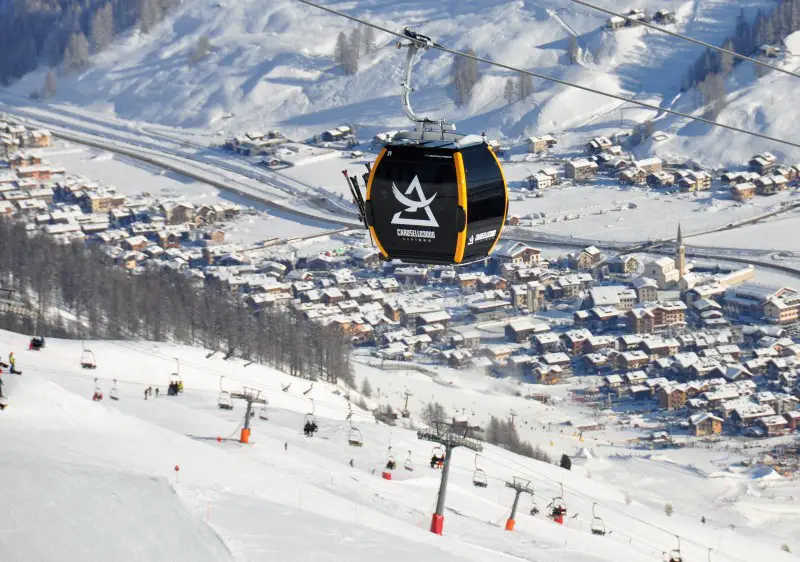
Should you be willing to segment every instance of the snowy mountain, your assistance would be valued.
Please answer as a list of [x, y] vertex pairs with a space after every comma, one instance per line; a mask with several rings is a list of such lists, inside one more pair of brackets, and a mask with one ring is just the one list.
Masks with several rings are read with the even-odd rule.
[[[70, 103], [126, 118], [179, 127], [192, 127], [229, 132], [275, 127], [301, 138], [345, 122], [361, 125], [364, 137], [372, 132], [407, 125], [398, 100], [403, 54], [394, 49], [394, 38], [376, 33], [377, 52], [360, 57], [358, 73], [347, 76], [333, 58], [337, 34], [355, 29], [349, 21], [290, 0], [272, 2], [189, 0], [146, 36], [136, 32], [120, 38], [112, 49], [94, 57], [92, 67], [79, 75], [62, 77], [54, 103]], [[519, 67], [656, 104], [691, 112], [699, 109], [693, 91], [680, 96], [680, 86], [688, 68], [703, 48], [644, 28], [605, 31], [605, 15], [565, 0], [440, 2], [433, 6], [424, 2], [387, 3], [376, 0], [331, 5], [397, 30], [407, 25], [454, 49], [474, 48], [478, 54]], [[481, 77], [468, 104], [456, 107], [450, 77], [452, 56], [433, 51], [426, 54], [414, 74], [415, 106], [421, 114], [447, 117], [465, 131], [485, 131], [491, 135], [515, 140], [525, 135], [548, 132], [563, 134], [562, 144], [583, 139], [592, 134], [615, 131], [639, 121], [656, 118], [656, 129], [680, 135], [651, 149], [661, 154], [705, 155], [709, 160], [738, 161], [761, 148], [794, 156], [775, 144], [672, 119], [607, 98], [536, 79], [534, 95], [509, 105], [503, 97], [505, 81], [514, 76], [505, 70], [481, 66]], [[770, 75], [756, 80], [752, 67], [743, 63], [729, 80], [731, 104], [719, 119], [777, 136], [792, 137], [782, 92], [790, 92], [791, 77]], [[772, 9], [774, 0], [750, 0], [735, 3], [724, 0], [644, 0], [636, 4], [652, 13], [663, 8], [674, 10], [679, 21], [672, 29], [718, 45], [733, 31], [740, 8], [753, 17], [757, 8]], [[37, 71], [13, 87], [22, 95], [42, 86], [43, 74]], [[572, 34], [577, 35], [581, 52], [576, 65], [569, 65], [567, 47]], [[207, 36], [212, 49], [206, 58], [192, 63], [197, 44]], [[600, 5], [619, 10], [618, 2], [597, 0]]]
[[[317, 383], [306, 396], [310, 383], [263, 367], [208, 357], [203, 349], [135, 342], [88, 342], [98, 366], [92, 371], [80, 369], [81, 343], [50, 339], [42, 352], [26, 352], [26, 337], [0, 331], [3, 350], [16, 350], [23, 376], [1, 374], [9, 406], [0, 413], [0, 446], [3, 505], [0, 524], [7, 532], [0, 544], [2, 560], [49, 560], [80, 554], [80, 560], [357, 560], [427, 558], [446, 560], [527, 560], [568, 562], [661, 560], [661, 552], [675, 547], [678, 533], [685, 560], [704, 560], [710, 547], [716, 561], [792, 560], [779, 546], [794, 539], [798, 514], [792, 504], [774, 502], [767, 496], [797, 494], [796, 487], [768, 469], [705, 472], [704, 450], [687, 451], [698, 467], [664, 456], [614, 457], [614, 430], [592, 445], [580, 444], [572, 434], [533, 429], [566, 411], [514, 398], [506, 382], [444, 373], [438, 382], [420, 373], [366, 369], [380, 400], [396, 403], [403, 389], [448, 405], [473, 399], [476, 422], [516, 407], [525, 436], [549, 449], [573, 455], [572, 472], [487, 445], [477, 462], [472, 453], [457, 448], [448, 489], [444, 537], [427, 532], [440, 474], [426, 466], [432, 447], [409, 429], [376, 424], [368, 413], [355, 409], [352, 423], [363, 435], [363, 448], [348, 447], [347, 405], [342, 390]], [[543, 513], [552, 498], [562, 493], [569, 510], [563, 527], [541, 515], [530, 516], [531, 497], [521, 499], [514, 533], [502, 530], [514, 495], [503, 483], [515, 476], [531, 481], [534, 503]], [[219, 390], [240, 391], [244, 385], [261, 391], [270, 404], [253, 418], [251, 445], [237, 442], [244, 408], [240, 400], [228, 411], [217, 408]], [[300, 432], [312, 398], [320, 432], [309, 440]], [[163, 395], [170, 373], [178, 369], [186, 391], [175, 398]], [[589, 533], [593, 507], [609, 532], [603, 538]], [[475, 464], [487, 471], [488, 488], [472, 487]], [[380, 477], [389, 454], [399, 462], [391, 481]], [[162, 394], [144, 401], [144, 388], [157, 385]], [[424, 400], [413, 398], [412, 420], [418, 416]], [[669, 518], [662, 510], [665, 501], [673, 502], [675, 514]], [[99, 403], [90, 399], [96, 387], [106, 396]], [[109, 392], [116, 386], [119, 401], [109, 400]], [[403, 468], [410, 458], [414, 471]]]

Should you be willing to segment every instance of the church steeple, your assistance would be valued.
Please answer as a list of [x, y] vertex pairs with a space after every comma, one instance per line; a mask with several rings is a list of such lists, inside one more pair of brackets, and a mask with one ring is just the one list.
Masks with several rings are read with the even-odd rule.
[[685, 252], [685, 248], [683, 241], [681, 227], [680, 222], [678, 226], [677, 241], [675, 263], [676, 269], [678, 270], [680, 278], [683, 278], [687, 273]]

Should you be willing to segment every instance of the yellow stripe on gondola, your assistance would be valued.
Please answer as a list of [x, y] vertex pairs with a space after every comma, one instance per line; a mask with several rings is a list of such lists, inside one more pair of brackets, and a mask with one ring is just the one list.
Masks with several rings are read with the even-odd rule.
[[457, 235], [457, 243], [454, 258], [454, 263], [460, 263], [463, 261], [467, 238], [467, 188], [466, 177], [462, 154], [459, 152], [455, 152], [454, 157], [457, 184], [458, 202], [458, 206], [463, 209], [465, 220], [463, 229]]
[[494, 249], [501, 237], [503, 229], [507, 219], [508, 209], [508, 191], [506, 179], [501, 165], [497, 157], [492, 150], [490, 146], [488, 149], [497, 163], [501, 176], [503, 184], [505, 199], [505, 209], [502, 223], [501, 223], [498, 235], [491, 247], [487, 255], [491, 255]]
[[[377, 157], [371, 169], [367, 184], [366, 193], [366, 201], [370, 202], [372, 184], [376, 170], [387, 150], [385, 147]], [[389, 255], [384, 249], [377, 237], [373, 226], [369, 226], [370, 235], [378, 247], [379, 250], [384, 257], [388, 259]]]

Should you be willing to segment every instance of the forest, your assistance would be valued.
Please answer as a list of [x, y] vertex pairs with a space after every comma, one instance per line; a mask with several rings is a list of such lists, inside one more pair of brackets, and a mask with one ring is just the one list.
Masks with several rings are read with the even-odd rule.
[[335, 383], [341, 380], [352, 387], [353, 381], [349, 362], [350, 342], [346, 334], [335, 328], [321, 326], [288, 309], [265, 310], [256, 314], [247, 307], [243, 300], [217, 287], [197, 284], [181, 273], [165, 268], [147, 270], [139, 274], [132, 274], [111, 264], [98, 249], [86, 246], [82, 243], [60, 244], [46, 235], [28, 233], [23, 223], [3, 218], [0, 222], [0, 288], [11, 289], [22, 296], [33, 312], [30, 317], [0, 312], [0, 328], [23, 333], [69, 338], [166, 341], [199, 346], [277, 368], [295, 376]]
[[52, 68], [62, 65], [63, 72], [75, 72], [88, 65], [90, 55], [103, 50], [109, 46], [117, 35], [136, 26], [144, 33], [148, 32], [172, 9], [179, 5], [181, 0], [0, 0], [0, 84], [7, 85], [43, 64]]

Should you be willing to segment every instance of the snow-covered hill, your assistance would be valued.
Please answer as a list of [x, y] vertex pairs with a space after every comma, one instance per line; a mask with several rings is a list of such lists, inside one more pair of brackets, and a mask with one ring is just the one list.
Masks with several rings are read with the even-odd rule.
[[[361, 58], [359, 73], [347, 77], [332, 59], [337, 34], [353, 30], [352, 23], [291, 0], [224, 2], [213, 0], [189, 0], [149, 35], [133, 34], [119, 39], [115, 47], [93, 59], [93, 67], [78, 76], [62, 77], [54, 103], [70, 103], [123, 117], [165, 125], [237, 132], [245, 129], [277, 127], [300, 138], [344, 122], [362, 125], [364, 133], [407, 125], [397, 100], [403, 55], [394, 48], [394, 39], [378, 32], [376, 53]], [[702, 48], [643, 28], [611, 32], [600, 30], [606, 16], [565, 0], [486, 0], [396, 3], [379, 0], [358, 0], [350, 3], [330, 2], [335, 7], [399, 30], [406, 24], [457, 50], [472, 47], [482, 56], [659, 105], [694, 111], [693, 94], [678, 96], [683, 75]], [[502, 69], [481, 67], [483, 75], [468, 106], [455, 107], [449, 76], [453, 57], [429, 51], [415, 73], [415, 105], [422, 114], [446, 116], [461, 128], [514, 139], [539, 132], [566, 133], [561, 143], [578, 142], [590, 134], [608, 132], [655, 115], [603, 97], [537, 80], [535, 95], [508, 106], [503, 98], [504, 82], [512, 75]], [[752, 69], [744, 64], [730, 81], [733, 102], [719, 119], [770, 134], [791, 137], [790, 77], [768, 76], [756, 81]], [[653, 12], [664, 7], [676, 11], [679, 22], [673, 29], [718, 45], [731, 32], [741, 7], [752, 17], [758, 7], [772, 8], [773, 0], [703, 0], [641, 0], [636, 6]], [[709, 159], [737, 162], [760, 148], [781, 152], [774, 144], [661, 118], [655, 127], [681, 134], [679, 138], [653, 148], [661, 154], [678, 153], [700, 156], [708, 150]], [[190, 56], [202, 35], [209, 36], [214, 51], [206, 60], [190, 65]], [[566, 47], [570, 34], [577, 34], [583, 51], [579, 65], [568, 65]], [[24, 95], [41, 86], [43, 74], [37, 71], [16, 85], [15, 91]], [[599, 4], [620, 10], [619, 2], [598, 0]]]
[[[13, 560], [79, 559], [84, 560], [355, 560], [433, 558], [438, 560], [653, 561], [675, 545], [674, 534], [680, 534], [685, 560], [704, 560], [709, 547], [718, 561], [792, 560], [778, 549], [780, 542], [791, 542], [794, 507], [785, 504], [782, 512], [760, 496], [759, 474], [719, 474], [711, 480], [701, 471], [655, 457], [623, 460], [589, 454], [575, 455], [571, 473], [488, 445], [478, 461], [490, 477], [488, 489], [472, 487], [474, 455], [462, 449], [454, 454], [443, 537], [427, 531], [440, 475], [426, 466], [432, 448], [408, 429], [376, 424], [366, 412], [356, 409], [353, 422], [363, 435], [364, 447], [348, 447], [347, 406], [341, 390], [318, 382], [306, 397], [309, 383], [263, 367], [207, 357], [204, 350], [160, 344], [88, 342], [99, 363], [95, 371], [83, 371], [78, 364], [80, 343], [51, 340], [42, 352], [16, 351], [23, 376], [2, 375], [9, 405], [0, 415], [0, 494], [4, 508], [0, 513], [0, 559]], [[404, 380], [417, 396], [450, 403], [456, 386], [462, 399], [488, 383], [476, 407], [478, 418], [522, 402], [487, 379], [438, 381], [397, 372], [381, 375], [370, 368], [372, 382], [390, 396], [388, 376]], [[562, 528], [541, 515], [529, 517], [530, 498], [522, 499], [514, 533], [502, 530], [514, 494], [503, 483], [515, 476], [531, 479], [535, 502], [541, 510], [563, 488], [570, 515]], [[269, 401], [267, 421], [255, 416], [250, 446], [235, 441], [244, 409], [240, 402], [230, 412], [216, 408], [220, 385], [231, 391], [248, 385], [262, 390]], [[713, 504], [742, 486], [752, 491], [751, 522]], [[169, 373], [175, 370], [177, 356], [186, 391], [179, 397], [163, 396]], [[311, 440], [299, 432], [309, 406], [312, 396], [321, 432]], [[601, 538], [588, 533], [593, 502], [610, 533]], [[537, 432], [571, 454], [579, 443], [566, 435]], [[1, 331], [2, 350], [23, 350], [26, 337]], [[379, 477], [389, 453], [399, 460], [391, 482]], [[163, 395], [144, 401], [144, 389], [157, 384]], [[667, 499], [675, 504], [675, 515], [668, 517], [658, 509]], [[106, 398], [93, 403], [94, 378]], [[107, 399], [116, 377], [120, 401]], [[701, 508], [709, 523], [700, 526], [695, 512]], [[410, 454], [414, 471], [402, 468]], [[417, 416], [420, 400], [416, 397], [412, 409]], [[537, 405], [545, 420], [549, 408]]]

